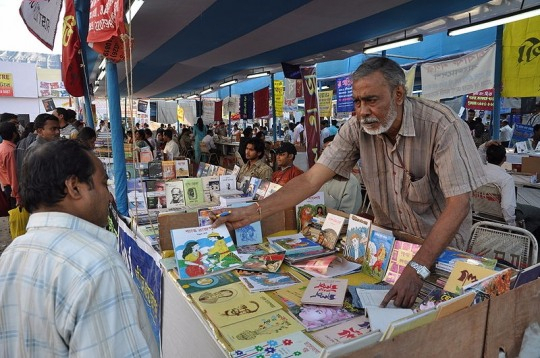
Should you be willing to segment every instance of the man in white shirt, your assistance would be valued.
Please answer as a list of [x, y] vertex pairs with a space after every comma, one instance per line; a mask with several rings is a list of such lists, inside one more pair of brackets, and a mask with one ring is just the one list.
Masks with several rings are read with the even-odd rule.
[[298, 143], [303, 144], [305, 143], [305, 139], [304, 126], [304, 116], [302, 116], [300, 120], [300, 123], [296, 125], [293, 132], [292, 143], [294, 144]]
[[171, 130], [168, 129], [163, 132], [163, 139], [166, 143], [163, 151], [164, 155], [164, 160], [172, 160], [180, 155], [180, 152], [178, 144], [173, 140], [173, 134]]
[[204, 137], [203, 138], [201, 142], [204, 143], [210, 152], [214, 151], [215, 152], [216, 151], [216, 147], [213, 138], [213, 132], [212, 130], [208, 130], [206, 136]]
[[506, 120], [501, 121], [500, 136], [501, 145], [506, 148], [507, 148], [509, 144], [512, 137], [513, 131], [513, 129], [509, 126], [509, 122]]

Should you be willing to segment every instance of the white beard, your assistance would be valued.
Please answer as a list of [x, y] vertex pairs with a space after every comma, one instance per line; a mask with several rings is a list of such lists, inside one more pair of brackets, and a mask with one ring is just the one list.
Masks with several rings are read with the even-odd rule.
[[378, 135], [384, 133], [388, 131], [395, 121], [397, 117], [397, 106], [392, 97], [391, 103], [391, 107], [390, 105], [389, 111], [385, 119], [385, 123], [380, 125], [377, 129], [369, 129], [363, 124], [369, 124], [374, 123], [381, 122], [377, 117], [373, 116], [369, 116], [361, 119], [361, 124], [365, 132], [371, 135]]

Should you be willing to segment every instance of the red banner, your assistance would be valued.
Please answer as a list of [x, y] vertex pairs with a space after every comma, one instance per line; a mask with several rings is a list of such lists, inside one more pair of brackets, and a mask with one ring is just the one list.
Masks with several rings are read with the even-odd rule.
[[123, 1], [115, 0], [91, 0], [87, 41], [94, 50], [112, 61], [116, 63], [125, 60], [124, 43], [121, 37], [126, 34], [125, 25], [123, 19], [124, 14]]
[[215, 102], [214, 121], [222, 121], [223, 119], [222, 113], [223, 109], [222, 110], [223, 105], [223, 101], [217, 101]]
[[467, 95], [466, 101], [465, 108], [479, 110], [493, 110], [494, 94], [494, 89], [488, 89]]
[[301, 67], [302, 80], [305, 105], [305, 115], [304, 130], [306, 137], [308, 164], [309, 167], [313, 166], [318, 159], [320, 152], [320, 126], [318, 109], [317, 90], [316, 66], [311, 66], [309, 67]]
[[255, 118], [259, 118], [268, 116], [269, 114], [269, 87], [267, 87], [260, 90], [254, 92], [255, 112]]
[[84, 76], [82, 64], [82, 59], [80, 51], [81, 45], [75, 15], [74, 0], [66, 0], [66, 6], [63, 24], [62, 43], [62, 57], [61, 68], [62, 78], [66, 91], [71, 95], [75, 97], [80, 97], [84, 95]]

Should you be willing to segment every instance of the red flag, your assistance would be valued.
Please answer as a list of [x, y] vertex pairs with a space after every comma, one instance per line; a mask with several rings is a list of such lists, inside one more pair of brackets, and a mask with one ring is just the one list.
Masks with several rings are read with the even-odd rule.
[[316, 66], [310, 66], [308, 67], [301, 67], [305, 108], [305, 121], [304, 126], [307, 139], [307, 146], [308, 166], [312, 167], [317, 160], [320, 153], [320, 133], [317, 92], [317, 87]]
[[80, 51], [81, 47], [81, 44], [75, 16], [74, 0], [66, 0], [66, 9], [63, 23], [62, 44], [62, 59], [61, 68], [62, 78], [66, 91], [71, 95], [75, 97], [80, 97], [84, 95], [84, 76], [82, 64], [82, 59]]
[[257, 118], [264, 117], [269, 115], [269, 87], [266, 87], [262, 89], [254, 92], [255, 112], [255, 118]]
[[89, 26], [87, 40], [88, 44], [97, 52], [116, 63], [125, 60], [124, 45], [122, 38], [126, 33], [125, 25], [123, 19], [124, 14], [123, 1], [115, 0], [92, 0], [90, 7]]

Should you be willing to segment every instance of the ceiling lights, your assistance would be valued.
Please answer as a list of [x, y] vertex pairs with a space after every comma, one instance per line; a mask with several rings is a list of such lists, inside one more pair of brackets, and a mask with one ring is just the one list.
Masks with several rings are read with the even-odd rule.
[[[486, 20], [475, 23], [470, 23], [466, 25], [447, 30], [447, 36], [455, 36], [480, 30], [492, 27], [501, 25], [512, 22], [521, 20], [540, 15], [540, 6], [536, 6], [525, 10], [520, 10], [516, 12], [496, 17]], [[470, 14], [469, 16], [469, 22], [470, 22]]]
[[238, 79], [230, 79], [232, 80], [226, 81], [224, 82], [219, 85], [220, 87], [224, 87], [235, 84], [238, 82]]
[[246, 78], [250, 79], [262, 77], [269, 76], [271, 73], [268, 71], [264, 71], [262, 72], [258, 72], [250, 74], [247, 75]]
[[126, 21], [129, 25], [137, 13], [144, 3], [144, 0], [134, 0], [130, 7], [126, 12]]
[[104, 76], [105, 78], [106, 73], [105, 69], [104, 71], [103, 69], [98, 76], [97, 80], [99, 81], [103, 80]]
[[206, 89], [203, 89], [203, 91], [201, 91], [199, 95], [201, 96], [211, 92], [213, 91], [213, 87], [210, 87]]
[[363, 54], [370, 54], [379, 52], [393, 48], [399, 47], [416, 43], [423, 41], [423, 35], [417, 35], [417, 36], [406, 38], [399, 40], [393, 41], [380, 45], [378, 44], [374, 46], [368, 47], [364, 47]]
[[187, 99], [193, 99], [198, 97], [198, 95], [197, 94], [193, 94], [189, 96], [188, 95]]

